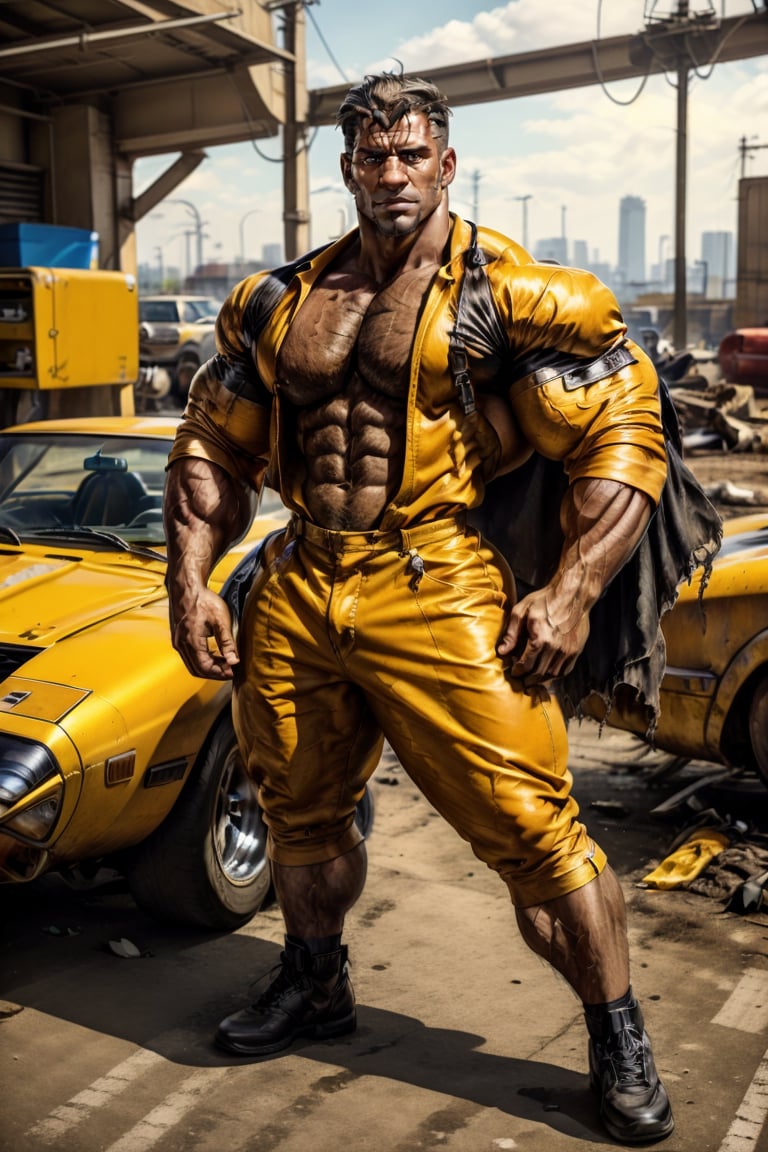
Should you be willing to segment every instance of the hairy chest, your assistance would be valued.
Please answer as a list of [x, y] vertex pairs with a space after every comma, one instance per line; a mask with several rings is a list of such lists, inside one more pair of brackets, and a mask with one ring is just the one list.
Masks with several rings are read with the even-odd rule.
[[346, 391], [352, 380], [362, 380], [375, 391], [392, 398], [404, 396], [407, 392], [412, 344], [423, 301], [437, 268], [431, 266], [405, 271], [387, 284], [380, 286], [362, 277], [350, 275], [332, 277], [314, 287], [294, 317], [278, 356], [277, 377], [280, 390], [298, 407], [314, 405]]

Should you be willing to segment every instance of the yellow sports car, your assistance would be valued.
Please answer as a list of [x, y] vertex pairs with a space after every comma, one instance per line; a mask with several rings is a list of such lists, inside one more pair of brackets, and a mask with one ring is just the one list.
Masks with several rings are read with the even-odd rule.
[[[690, 585], [683, 585], [677, 601], [662, 623], [667, 649], [667, 666], [660, 693], [661, 710], [654, 740], [656, 748], [684, 758], [706, 760], [756, 772], [768, 786], [768, 514], [756, 513], [725, 520], [723, 543], [702, 594], [702, 573], [699, 569]], [[643, 721], [628, 707], [618, 708], [607, 718], [610, 724], [643, 733]]]
[[[79, 879], [108, 866], [127, 876], [135, 898], [146, 909], [167, 919], [212, 929], [230, 929], [245, 923], [261, 906], [270, 885], [263, 826], [255, 794], [237, 756], [229, 712], [229, 685], [191, 677], [170, 645], [161, 505], [167, 457], [177, 422], [171, 418], [120, 418], [47, 421], [5, 429], [0, 439], [0, 882], [28, 881], [51, 869]], [[226, 577], [262, 536], [284, 523], [286, 512], [276, 495], [267, 493], [249, 535], [218, 565], [212, 585], [220, 589]]]

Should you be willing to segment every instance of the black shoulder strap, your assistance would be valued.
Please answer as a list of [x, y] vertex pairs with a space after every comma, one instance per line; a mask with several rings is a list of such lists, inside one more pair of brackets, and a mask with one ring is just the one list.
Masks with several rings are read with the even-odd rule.
[[477, 243], [477, 227], [473, 222], [467, 221], [471, 230], [470, 246], [464, 254], [464, 266], [458, 292], [455, 324], [449, 335], [449, 364], [455, 387], [459, 395], [464, 414], [468, 415], [474, 412], [476, 407], [473, 387], [471, 381], [467, 354], [462, 332], [465, 320], [466, 296], [467, 285], [473, 270], [482, 269], [481, 276], [485, 279], [484, 267], [486, 262], [485, 257]]

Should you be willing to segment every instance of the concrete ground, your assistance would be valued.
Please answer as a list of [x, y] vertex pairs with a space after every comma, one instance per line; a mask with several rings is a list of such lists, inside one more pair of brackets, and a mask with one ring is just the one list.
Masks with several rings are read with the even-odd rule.
[[[275, 907], [265, 909], [243, 930], [225, 937], [173, 932], [151, 922], [122, 891], [77, 894], [52, 877], [31, 886], [0, 890], [0, 1149], [4, 1152], [222, 1152], [409, 1152], [437, 1148], [453, 1152], [578, 1152], [617, 1146], [601, 1129], [587, 1081], [585, 1036], [579, 1006], [565, 984], [519, 942], [505, 890], [420, 798], [397, 764], [385, 756], [372, 785], [377, 809], [366, 892], [349, 919], [347, 934], [359, 1007], [358, 1032], [333, 1043], [306, 1042], [277, 1058], [261, 1063], [220, 1054], [210, 1044], [218, 1019], [253, 998], [252, 981], [277, 961], [283, 929]], [[647, 781], [655, 759], [629, 737], [586, 724], [572, 729], [572, 765], [585, 820], [611, 856], [630, 903], [634, 982], [676, 1114], [677, 1130], [662, 1146], [670, 1152], [759, 1152], [768, 1148], [768, 914], [731, 914], [718, 901], [684, 892], [639, 889], [638, 882], [666, 853], [690, 810], [670, 820], [651, 817], [650, 810], [689, 779], [679, 773], [651, 789]], [[768, 793], [747, 790], [746, 794], [718, 794], [718, 803], [765, 819]], [[144, 955], [124, 960], [107, 949], [109, 939], [133, 941]]]

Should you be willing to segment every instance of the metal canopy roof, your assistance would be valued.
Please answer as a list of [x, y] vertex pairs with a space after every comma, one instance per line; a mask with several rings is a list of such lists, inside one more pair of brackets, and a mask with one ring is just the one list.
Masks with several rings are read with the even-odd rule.
[[229, 0], [152, 0], [146, 4], [136, 0], [2, 0], [0, 7], [0, 80], [26, 91], [34, 103], [53, 104], [72, 102], [101, 93], [107, 95], [160, 82], [192, 78], [233, 69], [293, 59], [289, 53], [244, 31], [243, 11]]
[[[45, 111], [54, 106], [102, 97], [114, 105], [117, 146], [135, 155], [167, 148], [174, 130], [182, 148], [275, 134], [287, 111], [282, 103], [283, 77], [273, 84], [256, 83], [247, 69], [260, 65], [292, 63], [293, 55], [271, 43], [270, 3], [241, 0], [0, 0], [0, 79], [17, 88], [27, 109]], [[438, 83], [454, 106], [506, 99], [668, 70], [683, 51], [696, 66], [768, 53], [768, 11], [757, 11], [749, 16], [713, 21], [702, 27], [649, 28], [637, 34], [424, 70], [421, 75]], [[348, 84], [309, 91], [309, 125], [331, 124]], [[162, 87], [183, 111], [165, 113]], [[185, 118], [191, 122], [189, 134], [182, 131]], [[238, 104], [231, 103], [236, 88]]]

